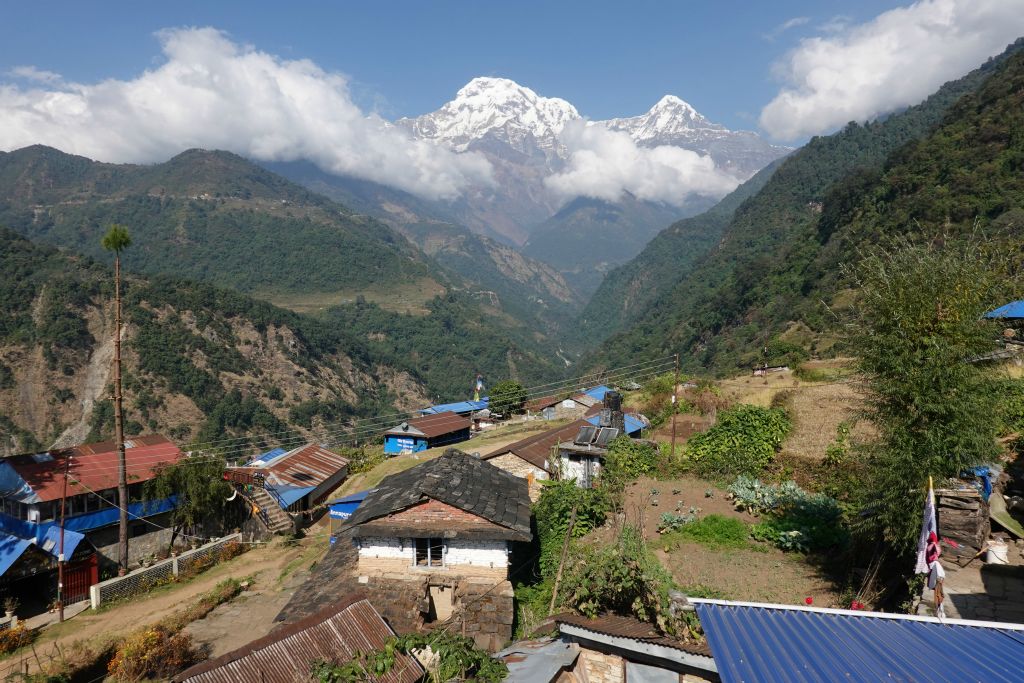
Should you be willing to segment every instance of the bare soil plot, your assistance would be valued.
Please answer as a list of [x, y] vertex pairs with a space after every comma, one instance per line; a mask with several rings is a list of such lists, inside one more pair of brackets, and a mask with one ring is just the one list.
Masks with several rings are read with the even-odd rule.
[[815, 605], [824, 607], [839, 606], [840, 590], [817, 565], [819, 558], [784, 552], [770, 545], [752, 541], [750, 549], [713, 549], [695, 542], [683, 542], [667, 550], [660, 542], [657, 527], [663, 512], [688, 512], [691, 505], [700, 508], [699, 517], [715, 514], [736, 518], [747, 524], [755, 523], [758, 518], [747, 513], [736, 511], [723, 490], [708, 482], [694, 477], [664, 481], [642, 479], [627, 487], [625, 506], [626, 522], [640, 524], [661, 562], [672, 574], [677, 583], [685, 589], [716, 592], [726, 599], [795, 604], [803, 604], [806, 597], [812, 597]]

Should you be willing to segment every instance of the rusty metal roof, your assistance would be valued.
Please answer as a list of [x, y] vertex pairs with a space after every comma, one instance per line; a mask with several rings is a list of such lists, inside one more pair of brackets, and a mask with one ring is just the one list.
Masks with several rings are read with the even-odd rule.
[[317, 444], [309, 444], [293, 450], [274, 459], [264, 469], [267, 473], [267, 481], [277, 486], [300, 487], [315, 487], [332, 477], [349, 464], [349, 460]]
[[[408, 420], [388, 430], [385, 434], [394, 435], [402, 435], [418, 433], [427, 438], [434, 438], [454, 432], [471, 428], [471, 418], [459, 415], [451, 410]], [[408, 425], [408, 430], [402, 427]]]
[[[263, 637], [229, 653], [197, 665], [172, 678], [177, 683], [237, 683], [241, 681], [258, 681], [262, 683], [291, 683], [310, 680], [310, 673], [313, 663], [320, 660], [341, 664], [351, 660], [358, 653], [368, 653], [382, 648], [395, 633], [384, 621], [363, 593], [353, 593], [342, 600], [296, 623], [284, 626]], [[424, 671], [412, 657], [396, 653], [394, 663], [388, 673], [375, 679], [384, 683], [413, 683], [421, 679]]]
[[597, 633], [664, 646], [688, 653], [711, 657], [711, 651], [707, 643], [685, 642], [667, 636], [659, 632], [653, 625], [634, 618], [611, 614], [606, 614], [593, 619], [578, 615], [567, 613], [558, 615], [552, 618], [557, 624], [566, 624]]
[[[66, 458], [70, 456], [68, 488], [68, 495], [84, 494], [88, 488], [98, 492], [116, 487], [118, 480], [118, 454], [113, 440], [30, 454], [18, 455], [0, 459], [0, 467], [10, 468], [15, 476], [10, 479], [20, 488], [1, 493], [25, 503], [35, 503], [61, 499], [63, 491], [63, 474]], [[161, 468], [175, 463], [186, 457], [175, 444], [161, 434], [125, 438], [126, 471], [128, 483], [133, 484], [153, 479]]]
[[561, 427], [557, 427], [525, 438], [501, 448], [484, 456], [483, 460], [487, 460], [508, 453], [512, 453], [535, 466], [550, 472], [552, 468], [550, 462], [553, 448], [563, 441], [570, 440], [575, 437], [581, 427], [589, 424], [583, 419], [579, 419]]

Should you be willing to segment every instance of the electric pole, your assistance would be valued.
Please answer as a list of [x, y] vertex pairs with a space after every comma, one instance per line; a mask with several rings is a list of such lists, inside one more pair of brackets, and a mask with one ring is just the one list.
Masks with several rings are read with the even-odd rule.
[[59, 622], [63, 623], [64, 619], [64, 594], [63, 590], [64, 578], [65, 552], [65, 518], [68, 476], [70, 463], [72, 457], [69, 451], [65, 456], [64, 471], [63, 490], [61, 499], [59, 549], [58, 562], [58, 574], [57, 601], [59, 617]]
[[103, 238], [102, 247], [115, 253], [115, 322], [114, 345], [114, 403], [115, 443], [118, 455], [118, 492], [120, 513], [119, 522], [119, 575], [123, 575], [127, 572], [128, 560], [128, 538], [127, 519], [129, 502], [127, 484], [126, 461], [123, 426], [121, 371], [121, 330], [120, 253], [132, 243], [127, 228], [114, 224]]
[[674, 376], [671, 403], [671, 418], [672, 422], [671, 441], [671, 456], [674, 462], [676, 451], [676, 431], [677, 409], [677, 394], [679, 382], [679, 353], [674, 354]]

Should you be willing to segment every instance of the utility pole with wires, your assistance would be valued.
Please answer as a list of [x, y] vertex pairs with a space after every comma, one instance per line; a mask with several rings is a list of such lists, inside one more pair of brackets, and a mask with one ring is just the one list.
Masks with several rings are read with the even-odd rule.
[[64, 597], [63, 592], [64, 576], [65, 554], [65, 520], [68, 477], [70, 464], [72, 457], [69, 451], [65, 456], [63, 479], [63, 489], [61, 501], [59, 546], [58, 565], [57, 603], [58, 609], [59, 622], [63, 623], [64, 619]]
[[679, 361], [679, 353], [674, 354], [674, 375], [671, 402], [671, 419], [672, 423], [671, 438], [671, 457], [674, 463], [676, 452], [676, 433], [677, 411], [677, 396], [679, 381], [679, 374], [680, 370]]
[[126, 461], [123, 427], [121, 366], [121, 287], [120, 256], [122, 251], [132, 244], [127, 228], [113, 223], [101, 242], [104, 249], [115, 252], [115, 322], [114, 345], [114, 403], [115, 443], [118, 455], [118, 492], [120, 512], [119, 527], [119, 575], [127, 574], [128, 558], [128, 547], [127, 510], [129, 502], [127, 484]]

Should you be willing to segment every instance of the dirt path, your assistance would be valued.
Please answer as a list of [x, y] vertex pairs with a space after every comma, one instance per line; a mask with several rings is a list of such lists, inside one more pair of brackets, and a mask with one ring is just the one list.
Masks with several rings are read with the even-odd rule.
[[[226, 641], [222, 646], [214, 630], [204, 633], [201, 628], [197, 643], [222, 653], [269, 632], [277, 612], [307, 575], [310, 565], [320, 559], [328, 547], [326, 534], [319, 528], [305, 538], [293, 544], [285, 544], [282, 539], [274, 539], [269, 545], [258, 547], [212, 569], [186, 583], [170, 585], [121, 604], [96, 612], [88, 610], [61, 625], [55, 625], [44, 630], [34, 647], [39, 659], [29, 652], [0, 663], [0, 681], [9, 674], [23, 669], [22, 661], [29, 662], [29, 672], [38, 671], [40, 662], [44, 664], [70, 648], [76, 642], [99, 645], [160, 620], [192, 604], [199, 596], [227, 578], [243, 579], [253, 577], [253, 588], [235, 600], [215, 610], [204, 621], [219, 617], [218, 612], [242, 604], [245, 610], [234, 615], [234, 634], [222, 633], [241, 639], [245, 642]], [[239, 630], [240, 622], [246, 625]]]

